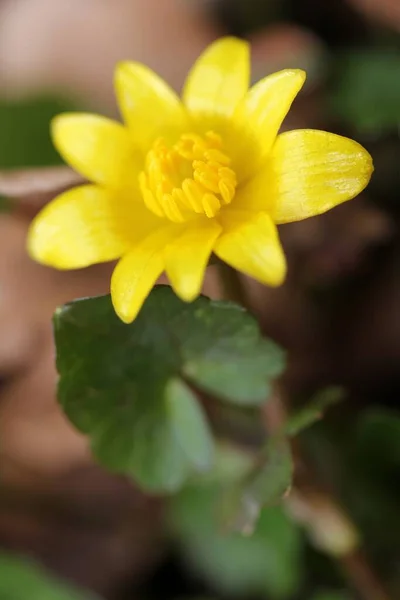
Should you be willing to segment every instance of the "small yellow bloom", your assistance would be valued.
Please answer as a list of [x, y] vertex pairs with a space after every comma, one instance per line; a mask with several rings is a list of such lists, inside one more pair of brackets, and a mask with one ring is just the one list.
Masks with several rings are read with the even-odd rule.
[[212, 252], [228, 264], [266, 284], [276, 286], [284, 282], [286, 263], [275, 225], [317, 215], [357, 195], [367, 184], [373, 170], [371, 157], [364, 148], [352, 140], [321, 131], [299, 130], [277, 135], [282, 122], [305, 79], [304, 71], [291, 69], [270, 75], [249, 89], [249, 51], [247, 43], [234, 38], [224, 38], [212, 44], [196, 62], [185, 84], [182, 101], [157, 75], [141, 64], [130, 62], [118, 64], [115, 77], [116, 91], [125, 125], [91, 114], [63, 114], [53, 121], [52, 132], [55, 145], [63, 157], [78, 171], [92, 182], [63, 193], [41, 211], [32, 223], [28, 239], [29, 253], [39, 262], [61, 269], [82, 268], [94, 263], [120, 259], [112, 275], [111, 292], [116, 312], [125, 323], [134, 319], [157, 278], [165, 270], [175, 291], [184, 301], [192, 301], [200, 292], [206, 267]]

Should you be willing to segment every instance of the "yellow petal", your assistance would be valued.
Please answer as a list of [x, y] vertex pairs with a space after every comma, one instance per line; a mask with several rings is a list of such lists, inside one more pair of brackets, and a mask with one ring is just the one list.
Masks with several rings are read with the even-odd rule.
[[177, 295], [183, 300], [188, 302], [192, 301], [198, 296], [201, 291], [205, 271], [216, 240], [221, 232], [221, 226], [214, 220], [205, 220], [188, 226], [183, 234], [175, 239], [168, 247], [165, 254], [166, 270], [172, 286]]
[[111, 294], [114, 307], [116, 312], [123, 322], [129, 323], [134, 320], [156, 281], [164, 269], [164, 249], [176, 234], [176, 227], [170, 226], [159, 230], [144, 239], [119, 261], [113, 273], [111, 281]]
[[181, 101], [172, 89], [157, 75], [150, 69], [143, 65], [135, 62], [122, 62], [117, 67], [115, 75], [115, 84], [118, 101], [122, 115], [131, 131], [132, 138], [146, 153], [155, 138], [162, 137], [174, 140], [187, 128], [187, 114]]
[[208, 47], [195, 63], [186, 81], [183, 94], [184, 103], [192, 113], [217, 113], [224, 116], [232, 115], [238, 103], [244, 96], [248, 90], [250, 75], [249, 47], [245, 41], [230, 37], [226, 37], [216, 41]]
[[277, 286], [283, 283], [286, 273], [286, 260], [279, 239], [277, 229], [270, 217], [264, 213], [250, 213], [243, 211], [236, 211], [227, 209], [220, 218], [224, 233], [216, 242], [215, 251], [218, 257], [236, 269], [270, 286]]
[[246, 95], [235, 113], [235, 119], [241, 125], [248, 129], [249, 137], [257, 141], [259, 146], [259, 153], [261, 158], [269, 153], [282, 123], [290, 108], [294, 99], [302, 87], [306, 77], [305, 71], [296, 69], [287, 69], [268, 76], [253, 86]]
[[80, 173], [93, 182], [107, 185], [116, 188], [136, 188], [138, 174], [141, 168], [140, 156], [132, 141], [127, 129], [120, 124], [104, 117], [83, 113], [66, 113], [55, 117], [52, 122], [52, 135], [55, 146], [65, 160]]
[[350, 139], [322, 131], [306, 130], [299, 130], [285, 133], [278, 137], [272, 153], [271, 168], [274, 174], [275, 186], [275, 199], [273, 217], [276, 222], [281, 223], [295, 221], [323, 213], [337, 205], [358, 195], [367, 186], [373, 171], [372, 157], [361, 145]]
[[82, 268], [95, 263], [110, 261], [118, 258], [160, 221], [144, 208], [119, 194], [110, 192], [93, 185], [85, 185], [67, 191], [48, 204], [33, 220], [29, 230], [27, 242], [28, 251], [32, 258], [44, 264], [60, 269], [69, 269]]
[[238, 192], [234, 200], [234, 208], [269, 212], [276, 223], [283, 223], [297, 221], [323, 213], [337, 205], [354, 197], [366, 187], [373, 171], [372, 158], [366, 150], [356, 142], [347, 138], [326, 132], [313, 130], [296, 130], [279, 135], [273, 147], [270, 158], [262, 171]]

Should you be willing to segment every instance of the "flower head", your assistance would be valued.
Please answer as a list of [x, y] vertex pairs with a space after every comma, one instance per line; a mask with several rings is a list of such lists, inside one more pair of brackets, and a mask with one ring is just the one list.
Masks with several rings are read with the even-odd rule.
[[367, 184], [373, 170], [371, 157], [364, 148], [352, 140], [322, 131], [300, 130], [278, 134], [281, 124], [305, 79], [304, 71], [291, 69], [270, 75], [249, 89], [249, 52], [247, 43], [234, 38], [223, 38], [210, 46], [196, 62], [185, 84], [182, 100], [153, 72], [141, 64], [130, 62], [118, 64], [115, 77], [116, 89], [124, 125], [103, 117], [87, 114], [63, 114], [53, 121], [52, 132], [55, 145], [63, 157], [92, 183], [75, 188], [60, 195], [41, 211], [32, 223], [28, 238], [29, 253], [40, 262], [61, 269], [81, 268], [96, 263], [120, 259], [112, 275], [111, 292], [116, 312], [125, 323], [133, 320], [158, 277], [165, 270], [174, 290], [183, 300], [192, 301], [200, 292], [206, 267], [212, 252], [228, 264], [266, 284], [276, 286], [284, 282], [286, 262], [275, 225], [317, 215], [357, 195]]

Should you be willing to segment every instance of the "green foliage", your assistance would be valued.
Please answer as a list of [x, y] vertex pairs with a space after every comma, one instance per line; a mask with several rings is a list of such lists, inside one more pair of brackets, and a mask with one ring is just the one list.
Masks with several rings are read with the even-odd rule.
[[[253, 532], [262, 508], [278, 503], [291, 486], [293, 466], [290, 447], [286, 438], [279, 435], [270, 438], [260, 455], [255, 466], [248, 475], [244, 477], [240, 483], [227, 493], [228, 518], [231, 520], [230, 527], [245, 533]], [[229, 499], [231, 504], [229, 508]]]
[[220, 519], [220, 490], [217, 485], [209, 484], [188, 488], [171, 500], [170, 520], [173, 533], [179, 539], [184, 559], [194, 571], [220, 593], [235, 596], [249, 597], [255, 594], [267, 594], [273, 598], [288, 598], [298, 589], [302, 573], [301, 554], [302, 548], [300, 532], [279, 507], [267, 508], [262, 511], [252, 536], [245, 536], [239, 533], [231, 533], [221, 530]]
[[130, 325], [123, 324], [116, 316], [109, 296], [80, 300], [58, 310], [54, 317], [58, 369], [60, 374], [59, 399], [66, 413], [75, 426], [90, 437], [94, 455], [109, 469], [131, 475], [145, 488], [155, 492], [177, 490], [191, 473], [211, 468], [213, 443], [200, 405], [189, 388], [188, 383], [223, 400], [241, 404], [258, 405], [269, 397], [271, 378], [282, 370], [284, 363], [282, 351], [271, 342], [262, 339], [256, 321], [241, 308], [231, 303], [211, 301], [203, 296], [189, 305], [180, 301], [168, 286], [157, 286], [151, 293], [137, 319]]
[[1, 195], [0, 196], [0, 213], [4, 212], [8, 212], [11, 210], [12, 206], [12, 202], [7, 198]]
[[253, 341], [254, 329], [250, 330], [250, 321], [239, 330], [235, 339], [232, 338], [230, 347], [226, 350], [219, 343], [214, 347], [211, 343], [208, 351], [202, 356], [195, 357], [193, 362], [189, 361], [184, 367], [184, 374], [190, 379], [207, 391], [218, 396], [226, 401], [240, 405], [255, 405], [264, 403], [271, 391], [270, 382], [282, 372], [284, 364], [283, 352], [271, 340], [259, 339]]
[[166, 388], [166, 392], [165, 396], [167, 408], [167, 412], [169, 416], [173, 432], [182, 449], [187, 455], [192, 464], [200, 470], [207, 470], [212, 463], [213, 453], [213, 441], [200, 404], [188, 386], [181, 379], [171, 379]]
[[0, 553], [0, 598], [3, 600], [94, 600], [94, 596], [87, 593], [79, 592], [71, 587], [54, 579], [39, 567], [21, 559]]
[[400, 523], [398, 515], [398, 508], [400, 504], [400, 489], [394, 483], [398, 478], [400, 463], [400, 416], [398, 412], [374, 408], [364, 412], [351, 432], [345, 452], [341, 458], [345, 474], [343, 489], [347, 502], [357, 519], [372, 553], [376, 554], [376, 561], [382, 561], [383, 568], [390, 569], [391, 563], [386, 559], [395, 556], [400, 559], [399, 545], [400, 533]]
[[399, 556], [399, 545], [400, 527], [398, 515], [400, 500], [399, 487], [394, 484], [398, 477], [400, 462], [400, 416], [398, 412], [380, 408], [369, 408], [358, 415], [357, 420], [340, 419], [336, 427], [325, 420], [317, 426], [306, 431], [302, 441], [314, 458], [321, 473], [326, 473], [328, 464], [330, 478], [341, 499], [363, 535], [363, 544], [370, 557], [387, 579], [393, 576]]
[[5, 168], [36, 166], [44, 166], [61, 163], [61, 160], [53, 146], [50, 137], [49, 124], [51, 119], [57, 114], [67, 110], [71, 110], [71, 106], [64, 102], [53, 98], [40, 98], [15, 102], [0, 100], [0, 169]]
[[346, 591], [342, 591], [326, 589], [319, 591], [312, 596], [311, 600], [352, 600], [352, 598]]
[[292, 482], [293, 464], [288, 436], [293, 437], [320, 419], [327, 408], [343, 399], [344, 393], [343, 388], [329, 387], [318, 392], [315, 396], [306, 406], [289, 418], [282, 430], [271, 436], [260, 453], [253, 468], [248, 470], [237, 484], [229, 488], [225, 493], [224, 502], [227, 526], [235, 530], [250, 533], [254, 528], [262, 508], [278, 503], [290, 488]]
[[347, 446], [344, 449], [345, 455], [343, 459], [346, 466], [346, 476], [345, 487], [351, 503], [355, 502], [354, 506], [363, 522], [363, 529], [377, 534], [374, 538], [375, 543], [382, 538], [381, 533], [385, 522], [389, 528], [384, 537], [386, 543], [400, 534], [400, 529], [396, 524], [398, 520], [398, 508], [400, 497], [398, 488], [392, 484], [397, 478], [400, 462], [400, 413], [383, 409], [370, 409], [361, 415], [356, 425], [351, 431]]
[[400, 52], [366, 49], [353, 51], [348, 53], [338, 61], [337, 68], [338, 76], [333, 89], [332, 104], [333, 111], [351, 125], [361, 130], [368, 131], [378, 131], [382, 129], [397, 129], [400, 122]]
[[290, 417], [285, 427], [286, 434], [290, 436], [295, 436], [303, 430], [322, 418], [324, 411], [334, 404], [342, 400], [344, 396], [344, 390], [339, 387], [330, 387], [319, 391], [306, 406]]
[[[394, 471], [400, 466], [400, 414], [396, 412], [376, 408], [365, 412], [363, 416], [359, 421], [356, 433], [357, 451], [359, 456], [361, 455], [368, 460], [369, 465], [373, 464], [377, 468], [382, 468]], [[379, 453], [377, 456], [377, 449], [379, 449]]]

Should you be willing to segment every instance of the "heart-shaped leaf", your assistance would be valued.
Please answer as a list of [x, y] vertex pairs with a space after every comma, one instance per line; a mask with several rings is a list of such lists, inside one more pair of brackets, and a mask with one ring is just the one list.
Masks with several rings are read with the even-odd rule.
[[284, 368], [283, 353], [275, 344], [261, 338], [257, 323], [247, 312], [232, 303], [212, 301], [203, 297], [190, 304], [180, 301], [168, 286], [157, 286], [151, 293], [136, 320], [130, 325], [123, 324], [115, 314], [109, 296], [79, 300], [58, 310], [54, 317], [58, 369], [60, 374], [59, 399], [67, 415], [75, 426], [90, 437], [94, 455], [109, 469], [130, 475], [143, 487], [154, 492], [177, 490], [192, 471], [204, 471], [212, 466], [213, 441], [201, 406], [188, 386], [188, 382], [223, 399], [242, 404], [256, 405], [268, 398], [271, 377], [276, 375]]

